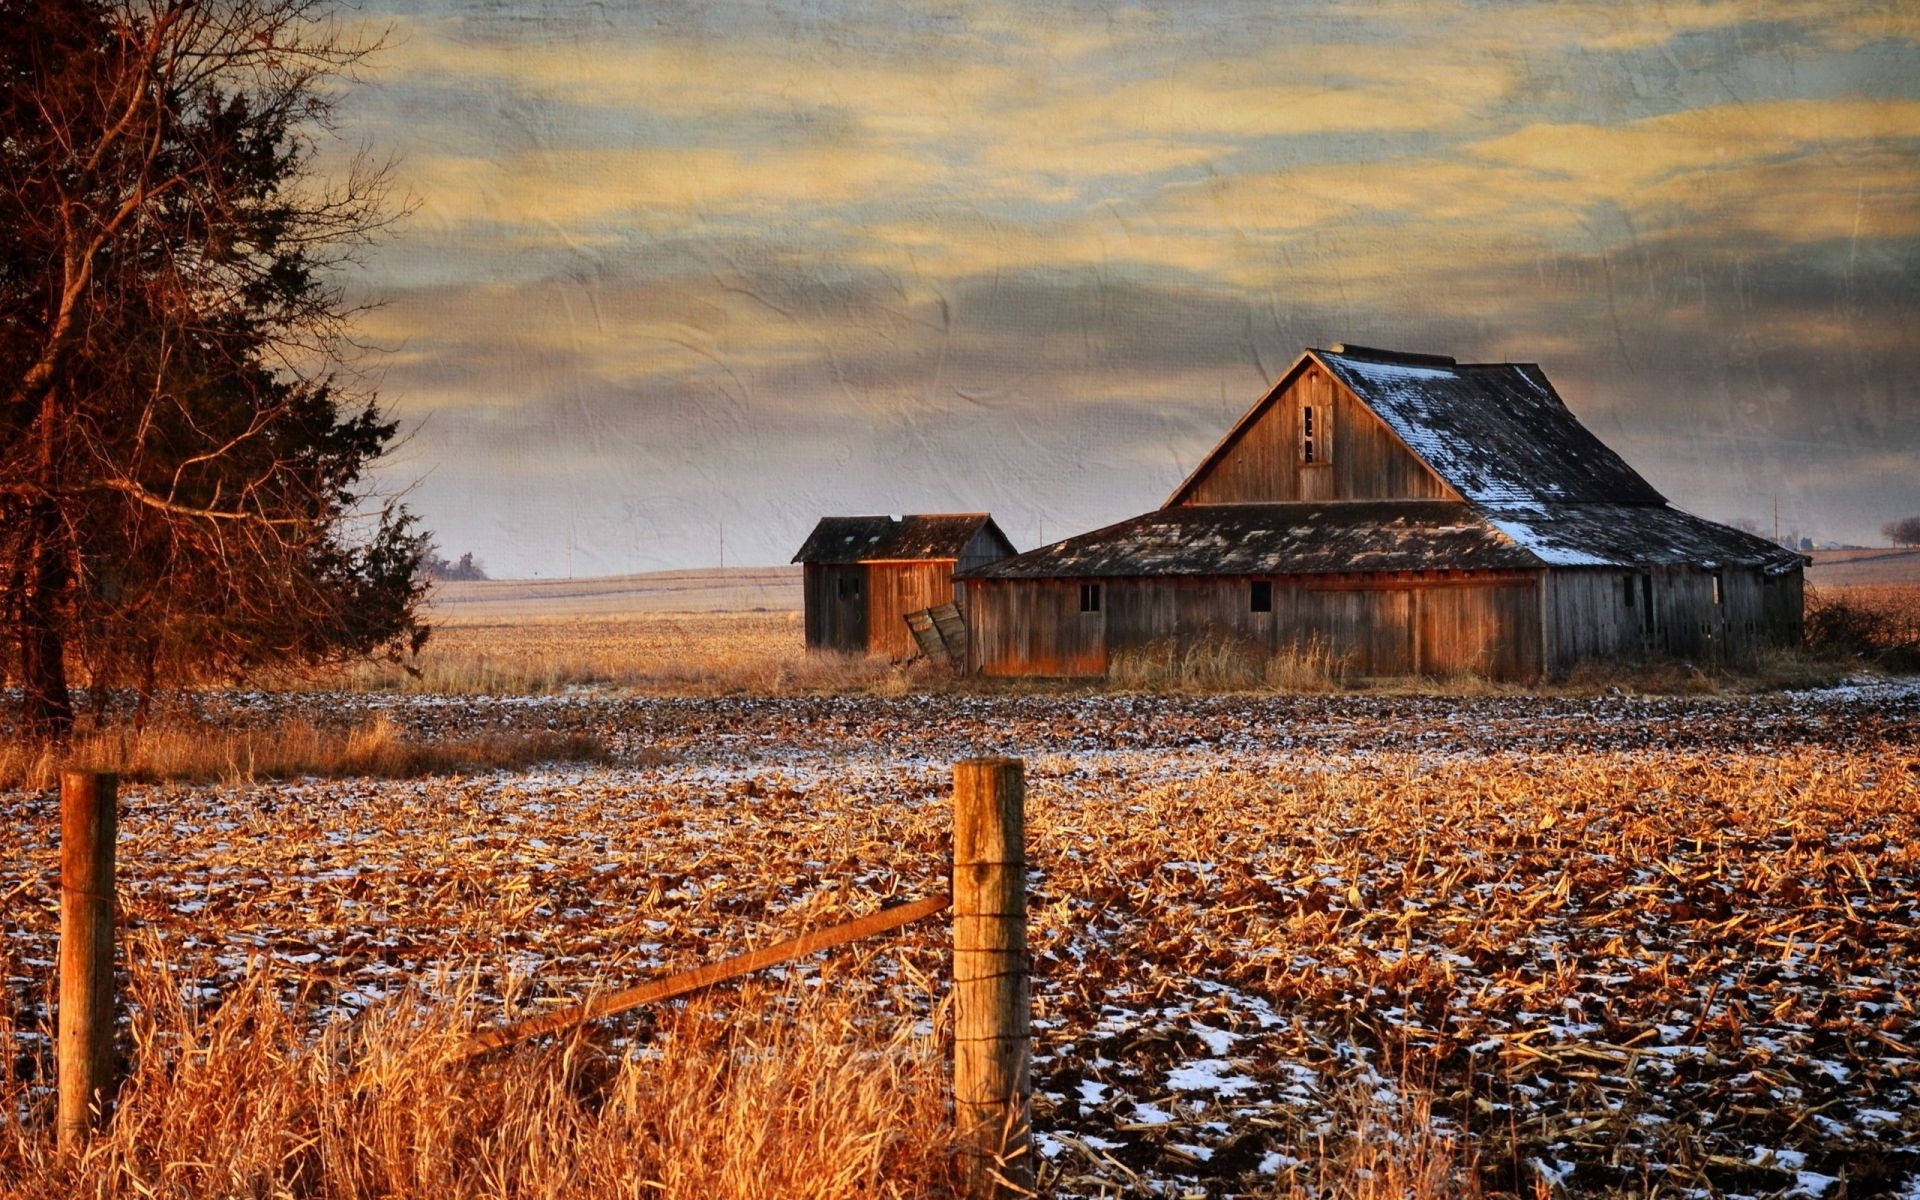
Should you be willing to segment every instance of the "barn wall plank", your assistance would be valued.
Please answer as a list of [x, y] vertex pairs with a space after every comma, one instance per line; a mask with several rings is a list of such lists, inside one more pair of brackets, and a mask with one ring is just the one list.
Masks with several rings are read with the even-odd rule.
[[[1182, 504], [1236, 503], [1341, 499], [1456, 499], [1456, 495], [1413, 454], [1370, 409], [1318, 367], [1310, 363], [1275, 397], [1264, 403], [1263, 410], [1185, 494]], [[1303, 466], [1299, 460], [1303, 408], [1312, 404], [1332, 414], [1331, 427], [1322, 435], [1330, 448], [1331, 464]]]

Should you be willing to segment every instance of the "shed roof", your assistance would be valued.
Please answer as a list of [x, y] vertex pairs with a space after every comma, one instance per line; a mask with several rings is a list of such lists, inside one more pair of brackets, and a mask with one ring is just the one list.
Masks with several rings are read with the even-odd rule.
[[1190, 506], [1159, 510], [963, 573], [964, 578], [1080, 578], [1176, 575], [1289, 575], [1442, 570], [1538, 570], [1546, 567], [1591, 566], [1646, 568], [1659, 566], [1754, 567], [1776, 572], [1794, 569], [1801, 557], [1762, 538], [1697, 518], [1665, 505], [1566, 504], [1491, 509], [1453, 501], [1330, 501]]
[[1537, 363], [1460, 364], [1439, 357], [1399, 355], [1355, 346], [1309, 352], [1373, 411], [1452, 488], [1468, 501], [1493, 504], [1521, 501], [1566, 502], [1662, 503], [1666, 499], [1578, 421], [1565, 405]]
[[999, 541], [1006, 541], [987, 513], [892, 515], [823, 517], [791, 561], [807, 563], [844, 564], [881, 560], [958, 559], [966, 546], [984, 528], [991, 528]]

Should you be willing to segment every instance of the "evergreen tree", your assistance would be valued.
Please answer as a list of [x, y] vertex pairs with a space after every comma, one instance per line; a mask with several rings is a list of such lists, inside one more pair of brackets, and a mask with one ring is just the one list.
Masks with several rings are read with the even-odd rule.
[[67, 674], [77, 663], [97, 697], [116, 682], [137, 684], [145, 701], [155, 687], [233, 678], [262, 665], [311, 664], [421, 644], [416, 568], [426, 542], [403, 507], [370, 498], [365, 474], [396, 434], [373, 400], [343, 385], [340, 367], [346, 311], [334, 271], [385, 222], [381, 175], [359, 169], [332, 186], [313, 175], [314, 135], [325, 127], [333, 84], [366, 50], [339, 40], [319, 0], [0, 0], [0, 230], [0, 438], [0, 622], [15, 647], [6, 669], [22, 689], [21, 731], [35, 739], [62, 738], [74, 721]]

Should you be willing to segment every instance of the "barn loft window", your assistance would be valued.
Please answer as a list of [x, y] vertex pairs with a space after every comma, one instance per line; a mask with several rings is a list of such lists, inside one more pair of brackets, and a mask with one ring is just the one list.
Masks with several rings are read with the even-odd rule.
[[1080, 596], [1079, 609], [1081, 613], [1097, 613], [1101, 611], [1101, 585], [1097, 583], [1082, 583], [1080, 587]]
[[1301, 407], [1300, 436], [1300, 460], [1302, 465], [1324, 465], [1331, 462], [1331, 421], [1330, 406], [1326, 404], [1304, 403]]
[[1270, 613], [1272, 609], [1272, 585], [1270, 581], [1257, 580], [1250, 583], [1250, 611], [1256, 613]]

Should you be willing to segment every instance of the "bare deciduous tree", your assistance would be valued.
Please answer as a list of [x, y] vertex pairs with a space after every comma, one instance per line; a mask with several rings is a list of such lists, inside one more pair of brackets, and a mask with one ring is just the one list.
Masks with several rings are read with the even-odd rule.
[[1892, 544], [1906, 546], [1920, 546], [1920, 516], [1915, 516], [1889, 522], [1882, 529], [1883, 536], [1887, 537]]
[[234, 675], [258, 664], [323, 661], [417, 640], [415, 567], [425, 543], [402, 506], [370, 500], [362, 477], [396, 432], [372, 400], [341, 383], [348, 309], [333, 279], [388, 218], [383, 172], [357, 163], [325, 180], [313, 169], [317, 136], [327, 131], [335, 82], [347, 78], [369, 48], [343, 36], [322, 0], [0, 0], [0, 226], [10, 234], [0, 253], [0, 619], [18, 650], [11, 667], [22, 688], [22, 730], [34, 738], [60, 738], [73, 723], [68, 667], [82, 663], [96, 697], [117, 680], [141, 687]]

